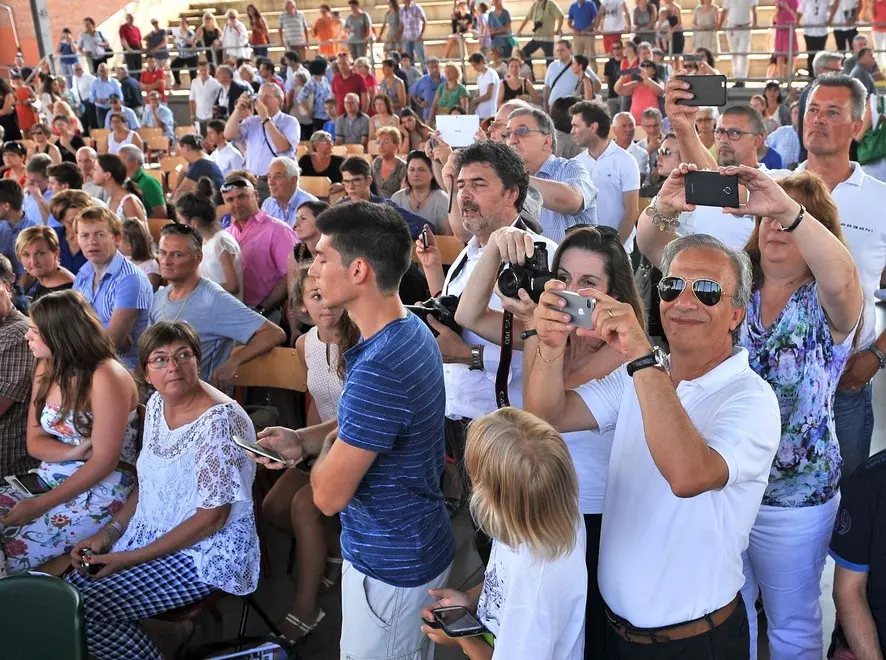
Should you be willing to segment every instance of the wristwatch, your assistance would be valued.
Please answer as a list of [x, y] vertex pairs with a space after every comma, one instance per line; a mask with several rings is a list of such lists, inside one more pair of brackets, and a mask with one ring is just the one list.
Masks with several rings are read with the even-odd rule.
[[653, 367], [658, 368], [666, 372], [669, 370], [669, 360], [667, 355], [659, 346], [654, 346], [650, 354], [628, 363], [627, 368], [627, 374], [632, 377], [637, 371], [649, 367]]
[[474, 371], [484, 370], [483, 355], [483, 345], [471, 345], [471, 355], [470, 359], [469, 370]]
[[879, 369], [883, 369], [886, 368], [886, 353], [879, 348], [876, 344], [873, 344], [864, 350], [866, 350], [872, 353], [876, 356], [879, 361]]

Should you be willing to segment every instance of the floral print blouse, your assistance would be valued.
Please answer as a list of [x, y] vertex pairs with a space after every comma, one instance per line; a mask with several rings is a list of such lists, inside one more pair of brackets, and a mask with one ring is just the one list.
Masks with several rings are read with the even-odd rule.
[[769, 328], [764, 328], [761, 319], [761, 298], [759, 289], [753, 294], [741, 332], [741, 345], [748, 349], [750, 365], [774, 390], [780, 405], [782, 428], [782, 438], [771, 468], [769, 482], [762, 501], [763, 505], [782, 507], [802, 507], [819, 505], [828, 501], [837, 493], [842, 461], [835, 431], [833, 408], [834, 396], [841, 374], [850, 354], [854, 330], [840, 345], [834, 342], [826, 316], [817, 296], [817, 285], [814, 281], [803, 285], [794, 292], [779, 315]]

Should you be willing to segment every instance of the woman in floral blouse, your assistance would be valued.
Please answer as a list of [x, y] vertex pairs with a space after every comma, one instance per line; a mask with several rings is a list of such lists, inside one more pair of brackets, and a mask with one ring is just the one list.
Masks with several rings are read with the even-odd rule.
[[746, 583], [742, 593], [750, 622], [751, 648], [756, 649], [756, 600], [759, 587], [763, 595], [771, 657], [809, 660], [823, 657], [820, 582], [838, 503], [841, 458], [834, 425], [833, 404], [836, 387], [858, 331], [862, 307], [862, 295], [856, 266], [843, 241], [838, 211], [825, 183], [815, 175], [804, 171], [776, 182], [753, 168], [726, 168], [725, 174], [737, 173], [752, 195], [766, 198], [753, 206], [760, 212], [746, 248], [753, 265], [754, 289], [739, 343], [749, 351], [749, 365], [772, 386], [781, 406], [782, 438], [771, 469], [769, 483], [751, 534], [745, 564]]

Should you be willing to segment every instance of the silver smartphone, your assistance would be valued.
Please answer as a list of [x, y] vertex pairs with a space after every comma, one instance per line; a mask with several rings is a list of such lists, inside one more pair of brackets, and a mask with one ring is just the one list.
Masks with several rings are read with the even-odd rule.
[[551, 291], [556, 295], [564, 299], [567, 304], [563, 307], [555, 307], [551, 306], [552, 309], [569, 314], [574, 325], [581, 328], [590, 329], [594, 328], [592, 318], [596, 303], [596, 299], [582, 296], [577, 293], [568, 291]]
[[[232, 434], [232, 438], [236, 444], [245, 450], [257, 455], [261, 456], [280, 463], [287, 463], [288, 459], [285, 458], [275, 450], [264, 447], [255, 442], [250, 442], [236, 434]], [[301, 458], [296, 464], [301, 462]]]

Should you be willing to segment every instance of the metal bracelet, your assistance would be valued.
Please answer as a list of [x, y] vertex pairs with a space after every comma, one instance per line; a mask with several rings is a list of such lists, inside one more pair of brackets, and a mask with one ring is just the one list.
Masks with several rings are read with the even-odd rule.
[[653, 226], [659, 229], [659, 231], [670, 231], [676, 233], [681, 224], [680, 221], [680, 214], [672, 218], [664, 216], [660, 213], [657, 207], [658, 196], [656, 195], [649, 204], [649, 212]]

